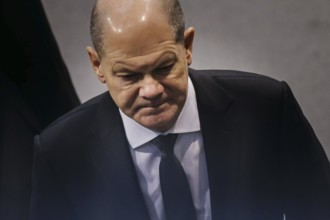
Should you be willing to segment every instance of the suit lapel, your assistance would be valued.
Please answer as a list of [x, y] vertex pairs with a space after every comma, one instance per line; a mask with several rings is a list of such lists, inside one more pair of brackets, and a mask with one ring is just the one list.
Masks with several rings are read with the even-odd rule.
[[[86, 203], [94, 206], [89, 208], [93, 214], [93, 219], [104, 219], [104, 216], [109, 216], [109, 219], [149, 219], [148, 213], [142, 193], [139, 184], [121, 119], [119, 112], [112, 99], [108, 95], [99, 106], [97, 121], [91, 130], [94, 130], [93, 138], [92, 161], [95, 171], [91, 172], [95, 176], [91, 178], [90, 197], [94, 201]], [[208, 173], [211, 201], [212, 216], [214, 220], [220, 219], [224, 220], [234, 213], [239, 192], [237, 192], [239, 182], [239, 164], [240, 136], [238, 126], [238, 122], [234, 116], [234, 112], [235, 104], [231, 95], [226, 92], [214, 78], [190, 70], [190, 75], [195, 88], [203, 138], [204, 142]]]
[[97, 127], [95, 136], [96, 138], [95, 146], [96, 150], [92, 154], [94, 166], [96, 170], [96, 190], [99, 197], [97, 201], [98, 212], [112, 217], [107, 219], [149, 219], [148, 213], [142, 193], [140, 188], [135, 169], [130, 152], [123, 125], [119, 112], [109, 95], [107, 99], [99, 109], [99, 121], [96, 123]]
[[240, 134], [237, 120], [234, 116], [234, 112], [235, 104], [232, 96], [224, 90], [216, 80], [205, 73], [197, 73], [193, 70], [190, 70], [190, 74], [196, 93], [199, 114], [207, 164], [210, 192], [212, 216], [214, 220], [219, 219], [227, 219], [234, 212], [233, 207], [237, 207], [236, 200], [239, 193], [237, 191], [239, 182], [239, 164]]

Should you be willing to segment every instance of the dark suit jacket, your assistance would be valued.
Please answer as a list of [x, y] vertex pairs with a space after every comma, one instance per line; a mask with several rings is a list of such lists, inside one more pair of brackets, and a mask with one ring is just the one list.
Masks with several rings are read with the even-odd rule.
[[[190, 70], [190, 76], [195, 87], [206, 156], [210, 190], [212, 214], [214, 220], [282, 220], [284, 212], [287, 220], [326, 220], [330, 220], [330, 164], [311, 127], [304, 116], [286, 83], [277, 81], [264, 76], [233, 71], [202, 71]], [[125, 220], [129, 219], [144, 220], [149, 219], [147, 209], [140, 189], [120, 115], [116, 106], [107, 92], [82, 105], [60, 118], [35, 138], [34, 190], [32, 196], [31, 219], [85, 220]]]

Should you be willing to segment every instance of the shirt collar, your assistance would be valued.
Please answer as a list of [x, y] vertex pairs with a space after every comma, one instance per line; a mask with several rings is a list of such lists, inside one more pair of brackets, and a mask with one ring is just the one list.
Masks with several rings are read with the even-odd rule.
[[[175, 124], [171, 129], [163, 134], [172, 133], [187, 133], [191, 132], [200, 131], [200, 124], [195, 93], [193, 85], [189, 77], [188, 80], [188, 87], [187, 98], [182, 110]], [[134, 149], [150, 141], [162, 133], [151, 130], [141, 125], [126, 115], [119, 109], [123, 121], [125, 132], [126, 132], [126, 136], [131, 147]]]

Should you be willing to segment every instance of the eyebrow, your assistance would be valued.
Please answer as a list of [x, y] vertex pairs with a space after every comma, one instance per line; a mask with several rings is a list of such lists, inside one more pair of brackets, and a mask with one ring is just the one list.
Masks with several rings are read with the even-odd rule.
[[174, 63], [177, 59], [177, 57], [175, 53], [171, 52], [167, 52], [162, 54], [154, 60], [149, 63], [146, 63], [140, 66], [139, 65], [136, 61], [124, 60], [126, 61], [119, 61], [115, 62], [112, 66], [112, 70], [114, 73], [117, 72], [135, 72], [140, 69], [143, 69], [145, 65], [155, 66], [158, 67], [163, 66], [169, 64], [174, 61]]

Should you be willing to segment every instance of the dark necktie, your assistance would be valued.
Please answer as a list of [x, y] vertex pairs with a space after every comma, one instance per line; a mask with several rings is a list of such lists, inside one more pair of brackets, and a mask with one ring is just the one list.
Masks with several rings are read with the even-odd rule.
[[174, 154], [174, 145], [176, 140], [177, 134], [170, 134], [166, 135], [161, 135], [151, 141], [159, 148], [162, 153], [162, 157], [160, 163], [159, 169], [160, 181], [166, 219], [167, 220], [196, 220], [196, 212], [194, 207], [189, 185], [186, 175], [181, 164], [178, 160]]

